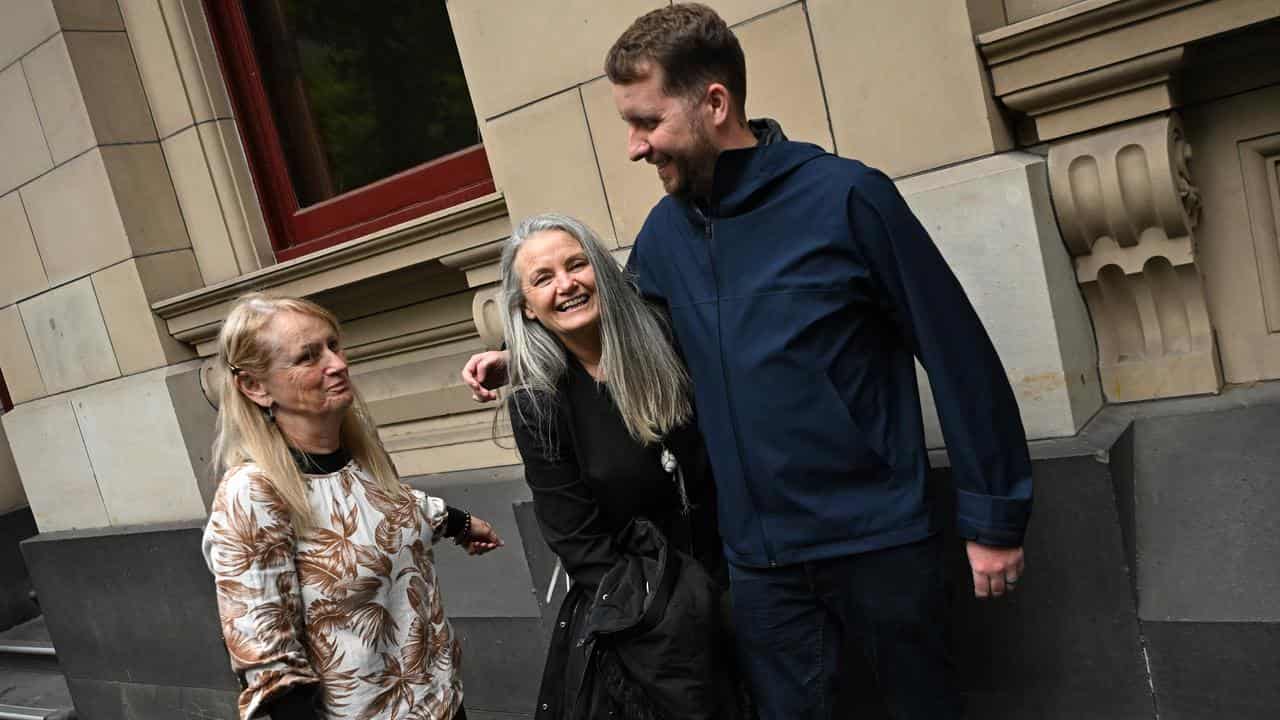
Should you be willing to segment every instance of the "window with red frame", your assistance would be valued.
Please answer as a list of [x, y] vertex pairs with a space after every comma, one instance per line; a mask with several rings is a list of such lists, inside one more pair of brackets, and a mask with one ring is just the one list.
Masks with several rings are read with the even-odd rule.
[[13, 409], [13, 403], [6, 384], [4, 380], [3, 371], [0, 369], [0, 415]]
[[495, 189], [480, 138], [444, 0], [325, 0], [204, 0], [208, 16], [278, 260], [283, 261], [491, 193]]

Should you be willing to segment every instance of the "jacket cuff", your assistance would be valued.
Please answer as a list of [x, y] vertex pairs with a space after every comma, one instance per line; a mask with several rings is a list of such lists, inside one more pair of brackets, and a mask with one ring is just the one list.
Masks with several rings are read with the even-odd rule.
[[979, 494], [956, 489], [956, 523], [959, 537], [986, 545], [1005, 547], [1022, 547], [1032, 505], [1031, 499], [1012, 498]]

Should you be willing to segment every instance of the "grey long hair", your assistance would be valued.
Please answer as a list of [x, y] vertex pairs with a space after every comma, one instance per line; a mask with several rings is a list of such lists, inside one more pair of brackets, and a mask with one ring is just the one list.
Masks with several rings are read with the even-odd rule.
[[554, 401], [558, 382], [567, 370], [566, 350], [556, 337], [536, 320], [529, 320], [523, 312], [525, 304], [521, 278], [515, 266], [516, 257], [527, 240], [538, 233], [559, 230], [577, 239], [594, 271], [602, 351], [600, 366], [605, 384], [631, 436], [643, 444], [658, 442], [671, 430], [688, 421], [692, 415], [688, 374], [673, 348], [665, 319], [641, 298], [640, 293], [593, 231], [576, 219], [564, 215], [549, 213], [529, 217], [521, 222], [503, 248], [500, 267], [504, 305], [503, 323], [510, 356], [508, 371], [512, 392], [519, 402], [512, 403], [523, 418], [527, 409], [535, 413], [534, 424], [547, 434], [550, 402]]

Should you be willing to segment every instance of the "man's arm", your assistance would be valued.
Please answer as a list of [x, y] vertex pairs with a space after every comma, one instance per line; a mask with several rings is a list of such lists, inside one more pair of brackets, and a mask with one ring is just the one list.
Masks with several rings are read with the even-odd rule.
[[957, 529], [968, 542], [977, 596], [1004, 594], [1007, 584], [1015, 584], [1023, 566], [1022, 545], [1032, 503], [1031, 465], [1017, 403], [1002, 365], [987, 334], [954, 274], [889, 178], [873, 170], [850, 193], [848, 210], [855, 246], [863, 256], [887, 301], [887, 310], [928, 373], [946, 442], [956, 489]]

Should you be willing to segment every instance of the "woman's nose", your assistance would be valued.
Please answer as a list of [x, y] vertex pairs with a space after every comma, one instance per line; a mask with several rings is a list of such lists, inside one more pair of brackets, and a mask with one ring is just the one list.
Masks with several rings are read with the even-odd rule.
[[563, 293], [575, 289], [578, 281], [571, 275], [567, 273], [559, 273], [556, 278], [557, 290]]
[[326, 371], [331, 373], [343, 371], [347, 369], [348, 365], [344, 355], [341, 350], [336, 351], [332, 350], [327, 350], [328, 356], [326, 367]]

